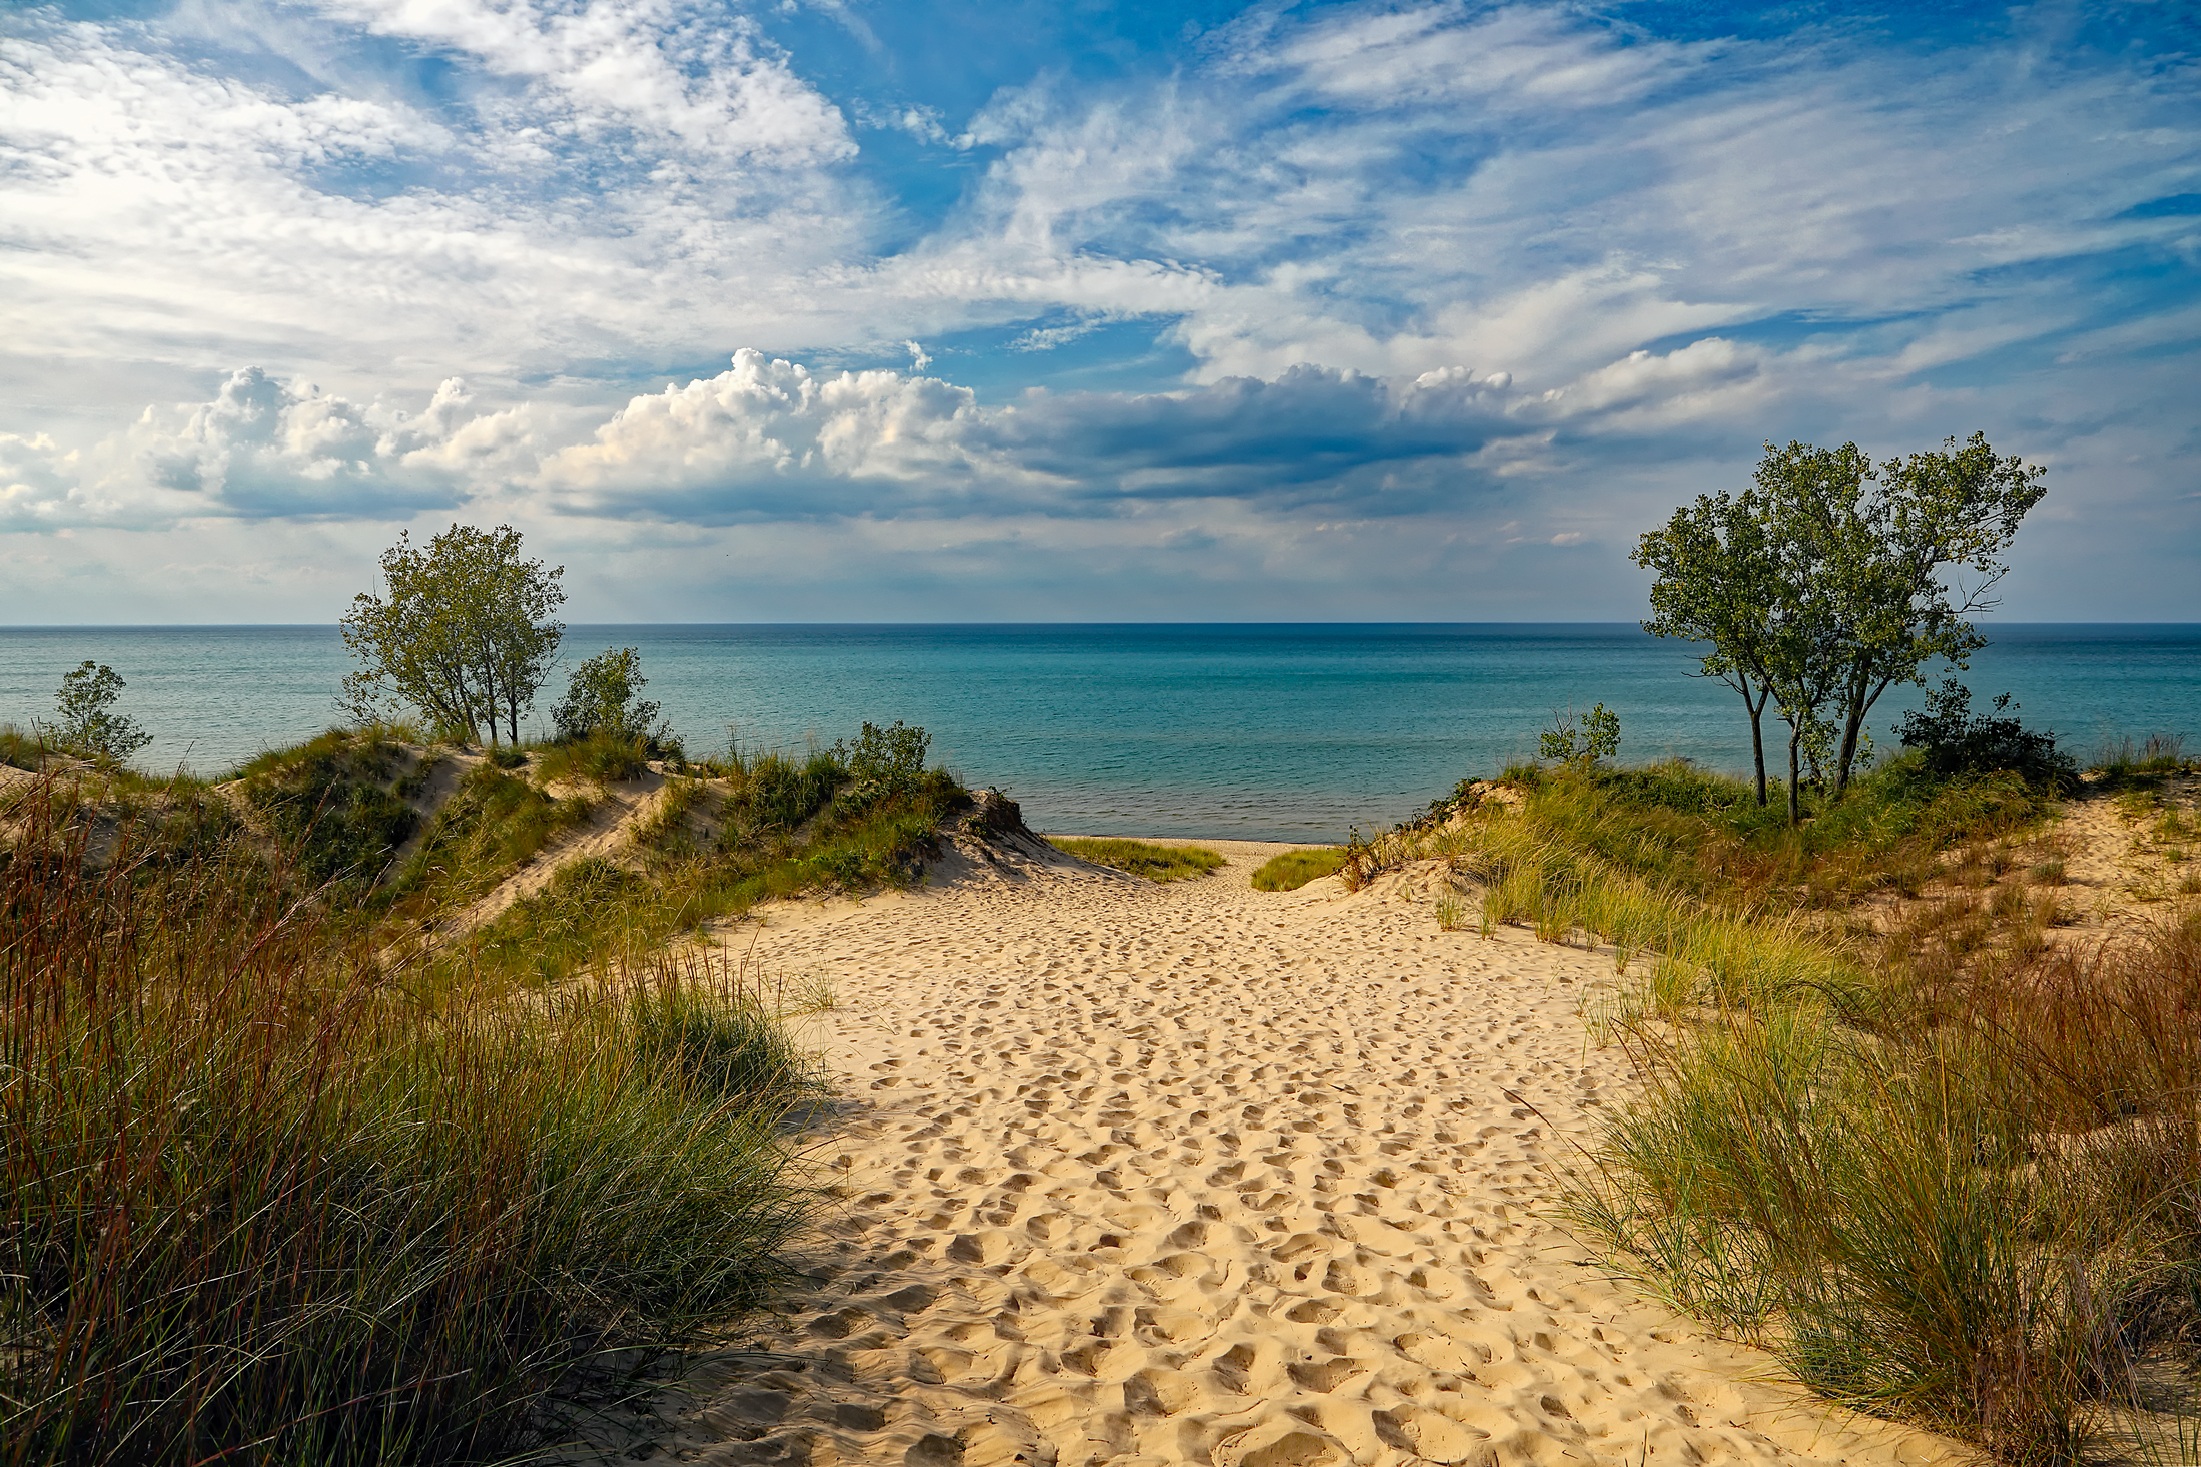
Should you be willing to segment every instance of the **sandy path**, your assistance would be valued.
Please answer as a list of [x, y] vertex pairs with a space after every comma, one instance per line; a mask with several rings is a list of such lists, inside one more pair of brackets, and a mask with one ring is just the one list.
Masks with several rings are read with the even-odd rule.
[[827, 977], [839, 999], [828, 1047], [846, 1103], [821, 1157], [844, 1184], [844, 1211], [827, 1219], [813, 1283], [762, 1340], [700, 1359], [682, 1396], [614, 1446], [625, 1460], [717, 1463], [1130, 1464], [1314, 1467], [1319, 1464], [1921, 1461], [1947, 1454], [1937, 1439], [1833, 1415], [1770, 1383], [1764, 1358], [1718, 1342], [1608, 1284], [1539, 1208], [1548, 1198], [1549, 1124], [1572, 1131], [1614, 1094], [1618, 1057], [1586, 1046], [1577, 996], [1612, 977], [1610, 959], [1506, 934], [1440, 933], [1425, 906], [1369, 893], [1345, 899], [1330, 881], [1289, 896], [1252, 892], [1248, 864], [1272, 848], [1225, 845], [1235, 864], [1205, 881], [1160, 887], [1083, 869], [968, 870], [943, 890], [766, 927], [755, 951], [773, 971]]

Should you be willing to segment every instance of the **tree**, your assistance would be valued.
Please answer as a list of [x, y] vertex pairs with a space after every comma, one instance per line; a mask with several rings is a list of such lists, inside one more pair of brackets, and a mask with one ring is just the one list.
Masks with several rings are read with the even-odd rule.
[[1825, 619], [1810, 637], [1816, 654], [1829, 660], [1823, 677], [1834, 722], [1834, 795], [1839, 799], [1850, 782], [1867, 715], [1887, 689], [1901, 682], [1924, 684], [1923, 667], [1938, 656], [1961, 670], [1985, 640], [1967, 618], [1997, 604], [1990, 591], [2008, 571], [2004, 557], [2025, 514], [2045, 496], [2045, 469], [1996, 454], [1980, 432], [1961, 446], [1951, 437], [1940, 451], [1889, 459], [1876, 468], [1852, 443], [1830, 451], [1795, 442], [1779, 450], [1769, 443], [1756, 477], [1767, 527], [1779, 545], [1792, 598], [1808, 585], [1811, 614]]
[[[1828, 451], [1795, 441], [1782, 448], [1768, 442], [1750, 487], [1736, 495], [1704, 496], [1640, 539], [1631, 559], [1655, 573], [1647, 633], [1708, 643], [1700, 671], [1736, 689], [1750, 717], [1758, 801], [1767, 800], [1761, 714], [1769, 702], [1788, 726], [1788, 801], [1791, 823], [1800, 818], [1798, 788], [1807, 762], [1816, 776], [1831, 764], [1836, 798], [1845, 791], [1867, 738], [1863, 722], [1884, 691], [1899, 682], [1923, 682], [1922, 666], [1938, 656], [1961, 668], [1984, 641], [1966, 618], [1995, 604], [1988, 593], [2008, 568], [2002, 559], [2022, 519], [2043, 494], [2041, 469], [1995, 455], [1981, 434], [1963, 444], [1876, 465], [1852, 442]], [[1969, 583], [1954, 583], [1951, 572], [1969, 572]]]
[[1779, 596], [1776, 569], [1765, 526], [1753, 503], [1722, 493], [1677, 509], [1666, 526], [1643, 534], [1630, 559], [1657, 575], [1650, 594], [1653, 616], [1640, 624], [1648, 634], [1708, 644], [1698, 675], [1719, 679], [1739, 693], [1750, 723], [1757, 804], [1764, 807], [1768, 796], [1761, 717], [1771, 692], [1767, 673], [1771, 627], [1767, 613]]
[[132, 718], [111, 711], [127, 683], [110, 667], [88, 659], [63, 676], [55, 700], [60, 719], [54, 732], [58, 745], [69, 752], [105, 762], [121, 762], [153, 740]]
[[492, 744], [498, 742], [500, 715], [512, 742], [519, 742], [519, 717], [531, 708], [562, 638], [563, 626], [549, 618], [563, 602], [562, 570], [521, 558], [521, 533], [506, 525], [491, 531], [457, 524], [418, 548], [404, 531], [379, 562], [388, 595], [359, 594], [342, 621], [344, 641], [363, 666], [345, 679], [342, 707], [363, 720], [383, 716], [393, 702], [412, 705], [441, 732], [476, 742], [485, 724]]
[[607, 650], [582, 662], [570, 676], [566, 694], [553, 710], [554, 725], [560, 740], [578, 741], [600, 732], [625, 740], [642, 740], [650, 737], [650, 725], [659, 712], [659, 704], [638, 698], [647, 680], [641, 673], [638, 649], [628, 647]]

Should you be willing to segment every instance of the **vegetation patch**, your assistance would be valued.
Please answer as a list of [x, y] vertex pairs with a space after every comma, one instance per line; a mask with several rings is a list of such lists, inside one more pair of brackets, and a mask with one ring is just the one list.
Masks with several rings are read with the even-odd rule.
[[356, 927], [214, 860], [156, 862], [127, 846], [97, 865], [49, 785], [15, 804], [16, 840], [0, 865], [0, 1175], [0, 1441], [9, 1464], [204, 1462], [242, 1454], [259, 1461], [346, 1464], [505, 1461], [536, 1443], [552, 1395], [691, 1340], [699, 1328], [764, 1299], [780, 1273], [776, 1254], [809, 1207], [774, 1121], [813, 1084], [761, 995], [735, 973], [660, 964], [553, 999], [510, 1004], [460, 986], [430, 1007], [389, 980]]
[[[1404, 859], [1441, 859], [1482, 884], [1482, 930], [1521, 922], [1549, 942], [1606, 941], [1630, 977], [1594, 1019], [1636, 1061], [1645, 1090], [1613, 1113], [1568, 1186], [1572, 1223], [1651, 1292], [1772, 1353], [1827, 1398], [1966, 1437], [2007, 1463], [2075, 1462], [2100, 1450], [2106, 1425], [2148, 1400], [2143, 1382], [2201, 1366], [2201, 919], [2190, 915], [2145, 941], [2100, 950], [2051, 941], [2064, 865], [2044, 824], [2059, 777], [1972, 769], [1922, 748], [1855, 777], [1843, 797], [1807, 791], [1800, 825], [1758, 801], [1754, 786], [1687, 766], [1516, 768], [1500, 785], [1470, 785], [1426, 820], [1355, 848], [1364, 872]], [[1959, 753], [1980, 722], [1948, 718]]]
[[1159, 883], [1196, 878], [1209, 874], [1225, 864], [1223, 856], [1211, 850], [1194, 846], [1165, 846], [1131, 839], [1057, 837], [1050, 841], [1055, 847], [1082, 860], [1115, 869]]
[[382, 876], [399, 846], [412, 834], [418, 819], [412, 808], [393, 788], [408, 759], [404, 749], [382, 728], [358, 730], [333, 730], [297, 748], [260, 756], [240, 769], [244, 801], [269, 826], [299, 875], [314, 886], [336, 882], [370, 886]]
[[1296, 890], [1314, 880], [1336, 874], [1345, 863], [1346, 851], [1337, 847], [1319, 847], [1285, 852], [1269, 859], [1251, 875], [1251, 884], [1257, 891], [1286, 892]]

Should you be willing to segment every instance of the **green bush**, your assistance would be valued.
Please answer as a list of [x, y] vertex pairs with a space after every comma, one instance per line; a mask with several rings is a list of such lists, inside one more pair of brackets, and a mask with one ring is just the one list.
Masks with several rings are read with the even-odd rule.
[[570, 676], [567, 692], [553, 710], [553, 722], [560, 742], [578, 742], [601, 734], [619, 742], [640, 743], [649, 741], [660, 704], [639, 697], [648, 680], [642, 674], [638, 650], [629, 648], [608, 649], [584, 661]]

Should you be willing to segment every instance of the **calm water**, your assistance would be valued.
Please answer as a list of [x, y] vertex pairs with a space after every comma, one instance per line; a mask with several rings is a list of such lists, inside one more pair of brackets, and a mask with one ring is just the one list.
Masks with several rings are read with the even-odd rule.
[[[1006, 788], [1041, 828], [1106, 833], [1322, 840], [1410, 814], [1462, 778], [1531, 752], [1553, 709], [1604, 701], [1622, 716], [1624, 759], [1676, 753], [1738, 771], [1748, 764], [1747, 729], [1731, 692], [1695, 677], [1688, 648], [1647, 638], [1631, 625], [1487, 625], [814, 627], [666, 626], [571, 627], [565, 646], [575, 660], [608, 645], [638, 645], [654, 696], [694, 751], [724, 746], [730, 728], [753, 747], [842, 738], [863, 718], [919, 722], [934, 734], [934, 754], [971, 781]], [[129, 682], [121, 706], [157, 736], [140, 762], [212, 772], [327, 726], [347, 659], [332, 627], [0, 628], [0, 720], [49, 718], [60, 674], [87, 656], [113, 665]], [[1990, 626], [1995, 644], [1977, 657], [1969, 682], [1983, 696], [2011, 690], [2030, 720], [2087, 749], [2112, 733], [2180, 732], [2201, 740], [2201, 626]], [[1881, 737], [1916, 696], [1886, 698], [1872, 725]]]

